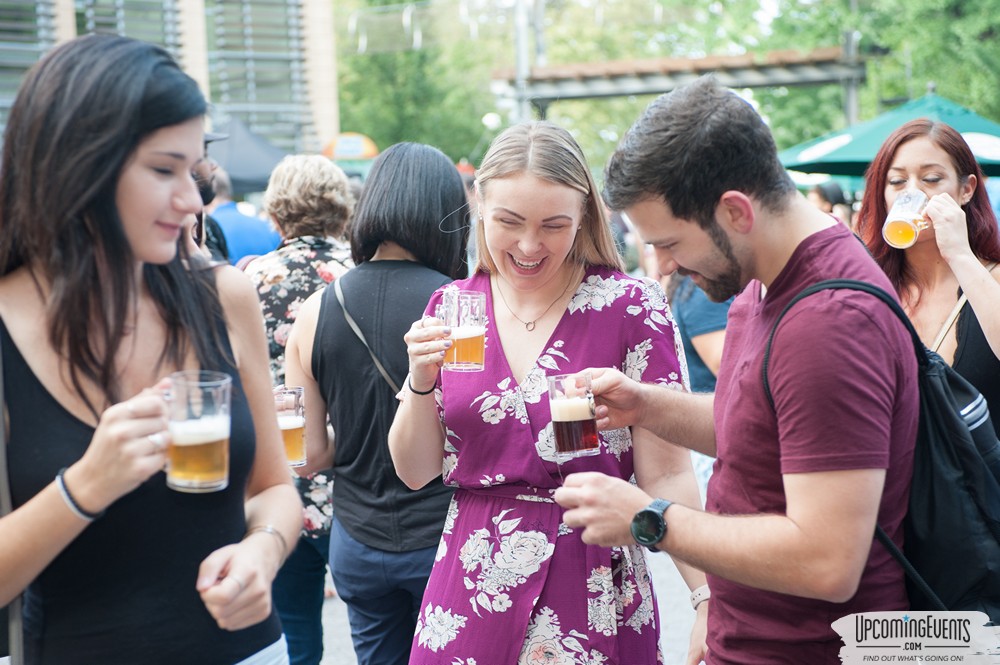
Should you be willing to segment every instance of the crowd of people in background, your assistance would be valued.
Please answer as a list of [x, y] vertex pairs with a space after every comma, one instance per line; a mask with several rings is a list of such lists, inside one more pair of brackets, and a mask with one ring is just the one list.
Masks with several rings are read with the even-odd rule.
[[[289, 155], [272, 170], [259, 217], [240, 210], [227, 175], [205, 152], [221, 135], [204, 132], [206, 101], [164, 49], [120, 36], [87, 36], [54, 48], [28, 73], [9, 115], [0, 172], [0, 352], [5, 402], [4, 450], [13, 510], [0, 519], [0, 598], [23, 623], [18, 665], [113, 663], [317, 665], [323, 657], [323, 599], [336, 592], [347, 605], [354, 652], [361, 665], [644, 664], [662, 662], [661, 626], [647, 559], [671, 555], [689, 590], [695, 618], [686, 664], [839, 663], [840, 639], [829, 624], [847, 614], [908, 609], [903, 570], [871, 538], [877, 523], [901, 546], [919, 409], [912, 340], [885, 305], [857, 291], [826, 292], [801, 302], [768, 341], [785, 304], [810, 283], [833, 278], [861, 279], [895, 294], [925, 343], [979, 390], [994, 413], [1000, 410], [1000, 235], [982, 171], [964, 138], [945, 123], [909, 121], [888, 137], [869, 167], [859, 203], [832, 180], [801, 193], [779, 161], [771, 132], [753, 107], [708, 75], [653, 101], [624, 137], [597, 182], [570, 132], [545, 120], [512, 125], [495, 137], [474, 175], [464, 174], [435, 146], [401, 142], [382, 151], [362, 186], [323, 155]], [[177, 493], [163, 481], [174, 432], [167, 425], [174, 371], [216, 369], [233, 377], [228, 488], [205, 494]], [[597, 454], [567, 459], [557, 451], [545, 381], [564, 373], [590, 376]], [[459, 290], [484, 293], [486, 316], [482, 371], [448, 371], [443, 362], [456, 343], [449, 307]], [[288, 467], [276, 418], [273, 390], [303, 388], [307, 462]], [[905, 250], [887, 244], [881, 226], [898, 195], [918, 190], [927, 196], [920, 236]], [[771, 343], [767, 389], [761, 380], [764, 343]]]

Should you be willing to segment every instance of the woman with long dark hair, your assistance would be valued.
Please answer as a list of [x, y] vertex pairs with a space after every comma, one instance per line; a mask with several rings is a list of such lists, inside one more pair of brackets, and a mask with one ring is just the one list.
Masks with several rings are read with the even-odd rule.
[[[984, 186], [984, 175], [965, 139], [954, 129], [944, 123], [921, 118], [902, 125], [887, 138], [866, 173], [866, 185], [857, 231], [896, 289], [903, 306], [926, 345], [936, 351], [983, 394], [998, 425], [1000, 409], [1000, 279], [1000, 232]], [[882, 225], [897, 195], [908, 190], [920, 190], [929, 198], [922, 215], [929, 227], [920, 232], [915, 244], [905, 249], [892, 248], [882, 237]]]
[[[51, 51], [27, 74], [11, 110], [4, 139], [0, 194], [0, 324], [9, 437], [8, 457], [14, 512], [0, 520], [0, 605], [23, 590], [27, 663], [66, 665], [100, 663], [286, 663], [287, 653], [270, 600], [270, 584], [301, 524], [301, 506], [286, 470], [271, 394], [263, 327], [255, 292], [236, 269], [211, 267], [200, 255], [190, 255], [184, 234], [202, 203], [190, 171], [203, 157], [204, 100], [196, 84], [161, 47], [106, 34], [75, 39]], [[187, 494], [168, 489], [163, 473], [168, 435], [164, 376], [190, 368], [223, 371], [233, 378], [228, 488], [207, 494]]]
[[[356, 266], [302, 306], [286, 348], [286, 384], [305, 387], [308, 470], [334, 467], [334, 516], [330, 531], [330, 568], [337, 591], [347, 605], [354, 647], [359, 665], [406, 665], [419, 607], [435, 555], [452, 491], [439, 482], [412, 492], [396, 476], [386, 439], [398, 405], [393, 386], [404, 385], [409, 360], [403, 336], [413, 319], [419, 317], [434, 290], [466, 273], [465, 250], [470, 227], [463, 182], [454, 164], [435, 147], [400, 142], [379, 155], [367, 179], [351, 223], [351, 250]], [[328, 415], [336, 437], [335, 447], [328, 439], [325, 423]], [[366, 343], [386, 371], [384, 377], [367, 350]], [[354, 332], [346, 316], [351, 317], [365, 341]], [[341, 304], [336, 285], [343, 287]]]

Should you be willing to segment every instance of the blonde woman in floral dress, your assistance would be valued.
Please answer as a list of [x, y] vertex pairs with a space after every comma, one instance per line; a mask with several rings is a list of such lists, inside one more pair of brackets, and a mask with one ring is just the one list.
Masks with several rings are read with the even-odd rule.
[[[425, 310], [432, 314], [447, 289], [483, 290], [487, 298], [486, 369], [481, 372], [440, 372], [448, 331], [433, 317], [415, 322], [406, 336], [411, 369], [389, 440], [396, 471], [410, 488], [422, 487], [444, 471], [444, 483], [457, 487], [420, 612], [410, 663], [460, 665], [662, 663], [659, 647], [660, 624], [644, 550], [638, 547], [606, 548], [583, 544], [579, 534], [565, 525], [551, 495], [567, 473], [598, 470], [632, 480], [657, 496], [681, 496], [683, 504], [700, 505], [688, 453], [639, 429], [600, 432], [600, 454], [557, 464], [546, 389], [546, 376], [597, 366], [614, 367], [637, 379], [686, 390], [684, 355], [660, 285], [624, 275], [604, 213], [583, 154], [568, 132], [544, 121], [511, 127], [495, 140], [477, 173], [479, 263], [473, 276], [437, 290]], [[704, 610], [692, 634], [691, 663], [704, 655]], [[677, 561], [689, 587], [704, 585], [704, 574]]]

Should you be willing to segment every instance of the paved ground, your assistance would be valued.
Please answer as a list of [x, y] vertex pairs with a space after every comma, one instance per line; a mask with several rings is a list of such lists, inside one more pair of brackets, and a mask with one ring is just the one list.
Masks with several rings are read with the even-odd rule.
[[[688, 639], [694, 616], [688, 600], [689, 592], [669, 557], [663, 554], [651, 555], [651, 568], [661, 616], [664, 626], [661, 637], [666, 665], [683, 665], [687, 651]], [[345, 605], [338, 597], [327, 601], [324, 608], [324, 633], [325, 651], [322, 665], [358, 665], [351, 644]], [[496, 663], [490, 665], [512, 665]]]

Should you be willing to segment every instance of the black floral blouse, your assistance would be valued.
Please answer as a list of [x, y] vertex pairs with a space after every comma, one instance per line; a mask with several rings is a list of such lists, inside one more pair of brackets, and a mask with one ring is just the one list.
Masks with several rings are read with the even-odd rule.
[[[300, 308], [308, 297], [342, 275], [353, 266], [348, 245], [336, 240], [311, 236], [301, 236], [283, 241], [279, 248], [250, 262], [244, 270], [258, 290], [269, 345], [270, 369], [274, 386], [284, 383], [284, 354], [289, 332]], [[304, 504], [304, 536], [317, 537], [329, 533], [333, 513], [332, 496], [332, 472], [326, 471], [302, 477], [292, 473]]]

